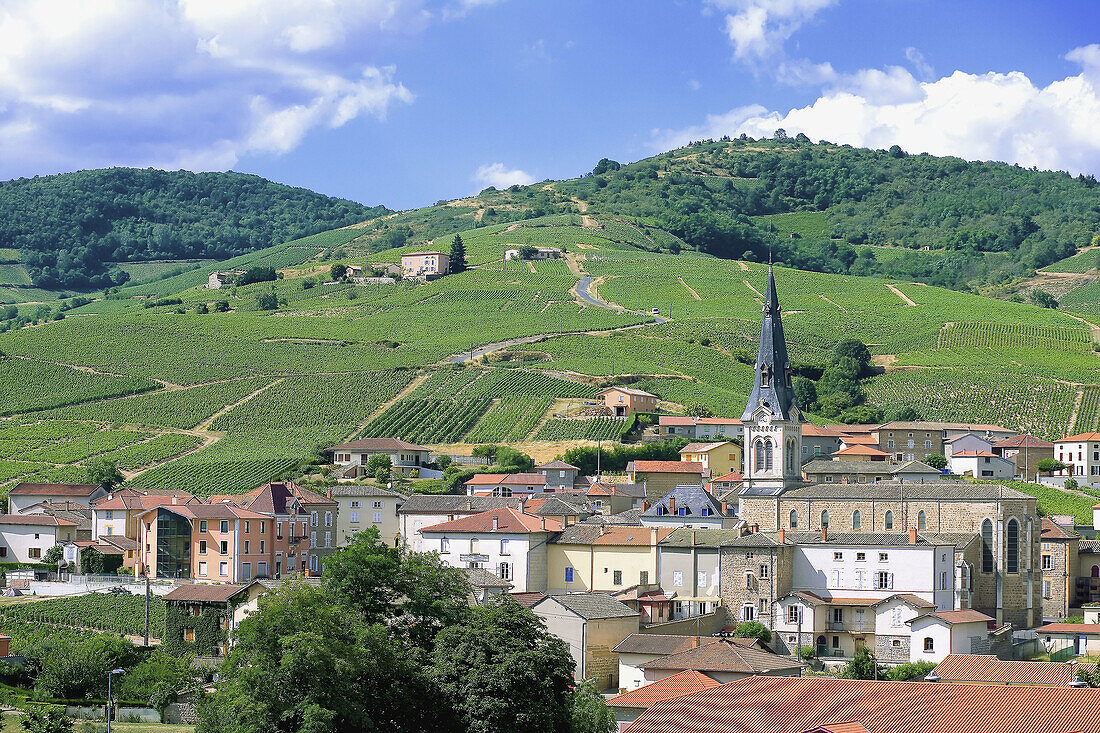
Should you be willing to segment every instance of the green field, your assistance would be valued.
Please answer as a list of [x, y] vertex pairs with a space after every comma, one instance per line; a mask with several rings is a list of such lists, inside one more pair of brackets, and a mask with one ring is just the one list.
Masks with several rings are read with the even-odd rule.
[[0, 264], [0, 285], [31, 285], [31, 279], [23, 266], [18, 264]]
[[1096, 249], [1085, 249], [1065, 259], [1059, 261], [1047, 266], [1042, 270], [1054, 273], [1084, 273], [1097, 268], [1100, 261], [1100, 250]]

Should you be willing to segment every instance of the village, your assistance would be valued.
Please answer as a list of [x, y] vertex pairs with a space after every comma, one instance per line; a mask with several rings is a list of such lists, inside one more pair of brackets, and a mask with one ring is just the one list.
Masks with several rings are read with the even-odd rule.
[[[245, 494], [199, 498], [187, 492], [82, 484], [19, 483], [8, 491], [8, 512], [0, 517], [0, 559], [31, 568], [7, 571], [8, 595], [50, 596], [113, 592], [163, 597], [170, 617], [161, 644], [189, 649], [213, 664], [229, 654], [242, 621], [257, 610], [262, 597], [288, 580], [318, 584], [329, 557], [369, 529], [384, 545], [430, 554], [467, 575], [472, 606], [509, 599], [528, 609], [570, 648], [576, 682], [590, 681], [602, 692], [622, 731], [680, 731], [735, 710], [763, 715], [767, 701], [847, 701], [833, 721], [798, 705], [784, 706], [789, 731], [862, 731], [884, 715], [905, 715], [917, 731], [924, 708], [952, 706], [1009, 719], [1026, 711], [1059, 721], [1095, 712], [1098, 693], [1084, 689], [1100, 648], [1100, 503], [1090, 526], [1079, 526], [1073, 516], [1040, 516], [1036, 498], [1003, 484], [1021, 479], [1074, 490], [1100, 474], [1100, 433], [1073, 435], [1051, 442], [994, 425], [911, 420], [871, 425], [814, 425], [805, 421], [795, 397], [774, 276], [769, 272], [754, 386], [740, 417], [660, 416], [652, 431], [655, 441], [686, 440], [677, 460], [632, 460], [623, 473], [589, 473], [558, 458], [518, 472], [490, 471], [490, 459], [453, 494], [404, 493], [370, 478], [379, 464], [394, 478], [427, 475], [440, 459], [429, 448], [394, 437], [362, 438], [328, 448], [335, 485], [318, 491], [291, 480], [271, 482]], [[600, 392], [607, 413], [623, 416], [654, 410], [655, 396], [626, 386]], [[850, 679], [852, 670], [870, 658], [873, 679]], [[449, 456], [474, 468], [478, 458]]]

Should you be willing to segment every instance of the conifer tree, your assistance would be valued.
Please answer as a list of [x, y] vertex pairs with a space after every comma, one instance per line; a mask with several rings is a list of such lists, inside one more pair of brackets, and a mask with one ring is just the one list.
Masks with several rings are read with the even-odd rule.
[[467, 269], [466, 254], [465, 246], [460, 235], [456, 234], [452, 242], [449, 259], [450, 263], [450, 272], [455, 273], [463, 272]]

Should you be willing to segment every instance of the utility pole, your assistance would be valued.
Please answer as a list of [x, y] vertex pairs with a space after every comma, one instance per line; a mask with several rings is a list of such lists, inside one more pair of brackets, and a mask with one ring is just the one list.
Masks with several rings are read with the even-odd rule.
[[150, 586], [150, 580], [147, 572], [145, 574], [145, 625], [144, 644], [147, 648], [150, 643], [150, 595], [151, 591]]

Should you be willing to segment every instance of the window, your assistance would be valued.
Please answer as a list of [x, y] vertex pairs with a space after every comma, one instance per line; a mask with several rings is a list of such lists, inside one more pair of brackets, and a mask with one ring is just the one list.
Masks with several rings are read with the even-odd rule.
[[223, 533], [229, 533], [229, 524], [230, 524], [228, 520], [222, 520], [220, 523], [220, 531]]
[[993, 538], [993, 522], [988, 518], [983, 521], [981, 526], [982, 546], [982, 573], [992, 573], [994, 569]]
[[265, 552], [265, 541], [261, 539], [260, 544], [260, 552], [261, 554]]
[[262, 522], [260, 524], [260, 533], [263, 534], [266, 532], [266, 523]]
[[1042, 563], [1042, 570], [1046, 571], [1053, 570], [1053, 560], [1051, 555], [1044, 554], [1041, 561]]
[[888, 562], [889, 558], [889, 557], [888, 553], [882, 552], [880, 552], [878, 556], [879, 562]]
[[615, 570], [613, 573], [613, 585], [622, 585], [622, 570]]
[[753, 559], [754, 555], [753, 551], [749, 550], [751, 551], [746, 551], [745, 558], [748, 559]]
[[798, 528], [798, 516], [796, 510], [791, 510], [789, 514], [789, 528]]
[[224, 555], [228, 554], [228, 541], [221, 541], [219, 544], [219, 554]]
[[372, 508], [379, 509], [384, 507], [384, 503], [381, 501], [373, 501], [372, 504]]
[[325, 548], [331, 547], [331, 541], [332, 533], [329, 531], [325, 531]]
[[242, 565], [242, 580], [251, 580], [251, 562], [243, 562]]
[[1051, 590], [1052, 586], [1051, 581], [1047, 580], [1043, 580], [1043, 598], [1050, 599], [1052, 596]]
[[926, 513], [922, 510], [918, 512], [917, 521], [917, 530], [927, 530], [927, 520]]
[[683, 507], [682, 507], [677, 510], [677, 514], [680, 516], [686, 516], [687, 514], [687, 509]]
[[199, 540], [199, 554], [206, 554], [207, 550], [207, 540]]
[[903, 624], [902, 613], [902, 609], [899, 607], [897, 607], [892, 610], [891, 617], [891, 627], [900, 628]]
[[207, 533], [208, 529], [207, 520], [200, 520], [199, 525], [199, 531], [202, 533]]
[[679, 587], [683, 585], [683, 575], [682, 571], [677, 570], [673, 572], [673, 586]]
[[893, 574], [886, 571], [877, 571], [875, 574], [875, 590], [887, 590], [893, 588]]
[[471, 538], [470, 543], [470, 554], [478, 554], [479, 548], [479, 540], [476, 538]]
[[360, 502], [357, 500], [352, 500], [354, 501], [350, 501], [349, 506], [351, 508], [357, 508], [360, 506]]
[[894, 448], [895, 444], [893, 440], [888, 440], [887, 443], [887, 447], [890, 449]]
[[884, 528], [887, 530], [892, 530], [893, 528], [894, 520], [892, 511], [887, 511], [884, 518]]
[[382, 512], [373, 512], [372, 522], [376, 523], [380, 523], [382, 520]]
[[108, 510], [104, 512], [104, 519], [109, 520], [113, 519], [113, 511]]
[[792, 624], [797, 624], [801, 622], [803, 617], [802, 610], [802, 606], [798, 605], [792, 605], [787, 607], [787, 623]]
[[246, 534], [250, 533], [250, 521], [246, 520], [244, 523], [244, 533]]
[[866, 553], [864, 552], [857, 552], [856, 555], [856, 560], [857, 562], [861, 562], [866, 561]]
[[28, 557], [33, 558], [41, 558], [41, 548], [28, 548]]
[[706, 516], [710, 516], [710, 509], [705, 506], [701, 508], [701, 516], [706, 517]]
[[441, 553], [449, 553], [450, 551], [449, 539], [443, 538], [441, 541]]
[[512, 580], [512, 565], [508, 562], [501, 562], [498, 566], [498, 575], [504, 580]]
[[1019, 573], [1019, 523], [1014, 517], [1008, 521], [1006, 543], [1007, 547], [1006, 570], [1009, 573]]
[[250, 554], [250, 541], [245, 539], [244, 544], [244, 554]]
[[698, 571], [698, 587], [704, 587], [708, 585], [707, 580], [707, 575], [706, 571]]
[[109, 525], [105, 527], [107, 531], [106, 534], [109, 535], [113, 535], [113, 527]]
[[317, 541], [317, 534], [315, 531], [310, 533], [310, 546], [315, 548]]
[[770, 576], [770, 571], [769, 566], [765, 564], [760, 564], [759, 569], [760, 567], [759, 576], [762, 579], [768, 579]]
[[755, 578], [753, 572], [749, 571], [745, 571], [745, 585], [746, 589], [752, 590], [755, 586]]
[[858, 509], [853, 514], [852, 524], [853, 530], [857, 530], [861, 529], [861, 513]]
[[764, 598], [760, 598], [758, 602], [759, 610], [761, 614], [767, 613], [768, 608], [768, 600]]
[[648, 571], [639, 571], [639, 584], [644, 585], [648, 585]]
[[198, 562], [198, 575], [203, 576], [207, 575], [207, 563], [203, 561]]
[[224, 561], [219, 563], [219, 575], [222, 577], [228, 577], [229, 573], [229, 563]]
[[350, 521], [353, 523], [359, 523], [359, 511], [350, 511]]
[[930, 440], [925, 440], [924, 443], [924, 448], [930, 450], [932, 447], [932, 441]]
[[821, 526], [826, 529], [829, 525], [829, 515], [828, 510], [823, 510], [821, 514]]
[[571, 567], [565, 567], [565, 583], [572, 583], [574, 579], [574, 569]]
[[925, 637], [923, 641], [923, 648], [924, 652], [934, 652], [934, 641], [932, 637]]
[[742, 621], [751, 621], [755, 620], [756, 614], [756, 609], [754, 605], [750, 604], [745, 604], [742, 609]]
[[499, 555], [509, 555], [509, 539], [501, 539], [500, 542], [500, 548]]
[[893, 639], [890, 645], [894, 648], [899, 648], [903, 645], [902, 644], [900, 639]]
[[843, 559], [843, 552], [833, 552], [833, 557], [834, 561], [842, 561]]
[[839, 570], [832, 570], [831, 573], [831, 588], [840, 588], [842, 581], [842, 572]]
[[311, 512], [310, 519], [310, 524], [315, 527], [318, 526], [318, 519], [319, 517], [318, 512], [314, 511], [315, 512]]
[[185, 628], [183, 636], [185, 642], [195, 642], [195, 632], [194, 628]]
[[332, 512], [325, 512], [325, 527], [333, 527], [333, 517]]
[[268, 576], [268, 566], [267, 562], [259, 562], [257, 565], [257, 576]]

